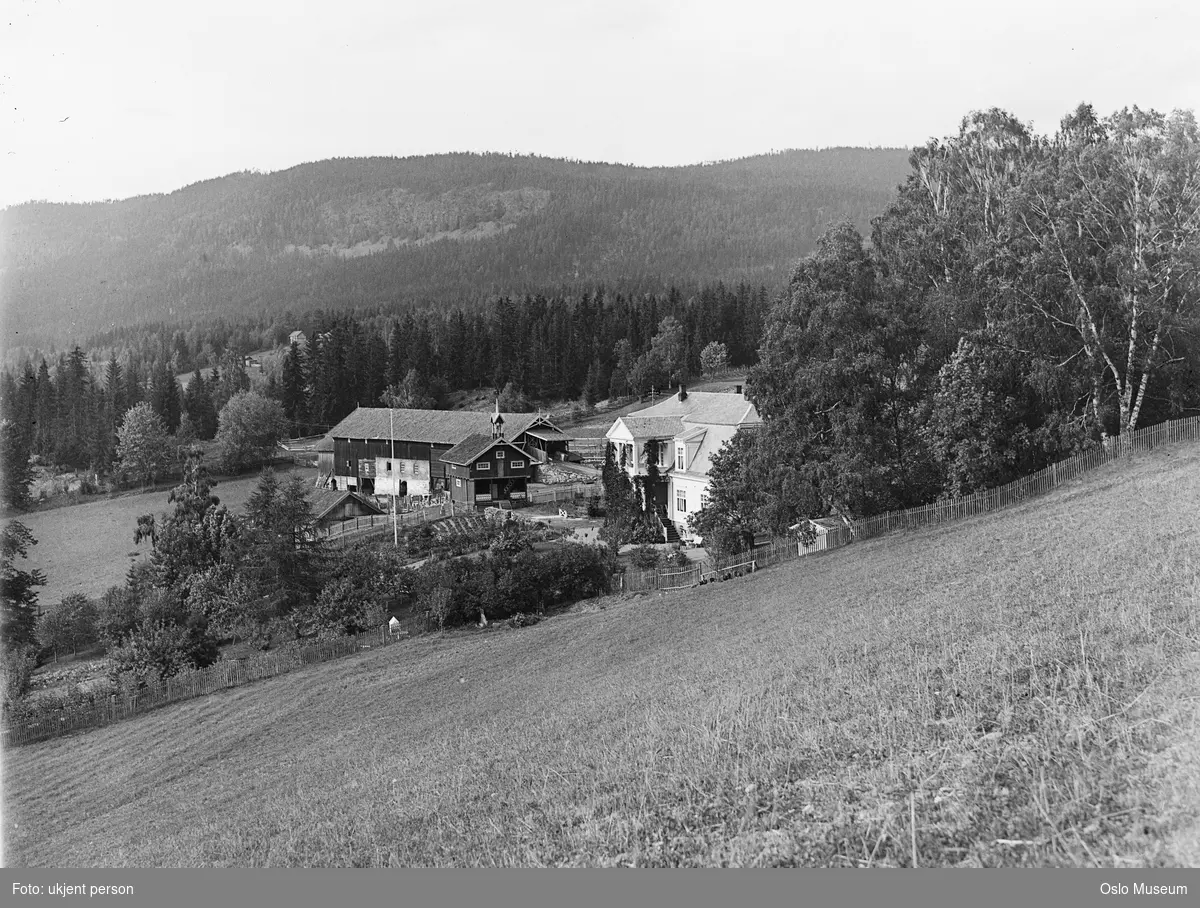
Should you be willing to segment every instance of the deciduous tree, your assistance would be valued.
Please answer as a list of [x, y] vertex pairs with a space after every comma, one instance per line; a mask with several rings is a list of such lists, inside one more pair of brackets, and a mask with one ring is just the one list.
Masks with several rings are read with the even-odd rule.
[[251, 465], [268, 461], [281, 439], [287, 436], [288, 423], [280, 403], [250, 391], [236, 393], [220, 411], [217, 438], [217, 448], [223, 466], [233, 473]]
[[149, 403], [143, 402], [131, 408], [125, 415], [118, 430], [117, 455], [121, 468], [143, 484], [152, 483], [170, 457], [170, 444], [165, 424]]
[[16, 648], [34, 643], [36, 638], [37, 602], [37, 587], [45, 585], [46, 577], [40, 569], [24, 570], [17, 563], [28, 558], [28, 548], [38, 543], [29, 529], [20, 521], [10, 520], [0, 532], [0, 593], [3, 603], [2, 624], [0, 628], [6, 648]]

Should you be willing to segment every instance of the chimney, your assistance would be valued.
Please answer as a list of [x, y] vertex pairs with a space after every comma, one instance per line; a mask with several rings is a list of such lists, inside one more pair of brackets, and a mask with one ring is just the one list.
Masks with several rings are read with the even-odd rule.
[[682, 383], [679, 385], [678, 400], [682, 402], [687, 399], [687, 392], [685, 387]]

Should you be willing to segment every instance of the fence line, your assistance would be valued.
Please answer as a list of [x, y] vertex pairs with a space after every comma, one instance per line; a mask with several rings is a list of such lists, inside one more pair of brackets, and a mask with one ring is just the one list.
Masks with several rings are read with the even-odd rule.
[[[401, 527], [459, 515], [479, 513], [476, 509], [448, 499], [442, 503], [407, 511], [399, 511], [396, 516], [396, 523]], [[528, 500], [530, 504], [597, 498], [602, 496], [602, 489], [598, 483], [575, 483], [557, 488], [529, 491]], [[322, 539], [332, 539], [380, 527], [392, 527], [392, 513], [351, 518], [330, 526], [320, 533]]]
[[1006, 507], [1043, 495], [1085, 474], [1113, 461], [1177, 442], [1200, 440], [1200, 416], [1165, 422], [1110, 439], [1107, 443], [1048, 466], [1037, 472], [999, 487], [906, 510], [889, 512], [853, 522], [851, 531], [854, 539], [867, 539], [899, 529], [911, 529], [969, 517]]
[[102, 727], [165, 705], [210, 694], [216, 691], [239, 686], [290, 672], [302, 666], [328, 661], [378, 646], [387, 646], [407, 636], [391, 634], [386, 626], [354, 636], [315, 640], [243, 659], [219, 661], [203, 669], [184, 672], [136, 691], [108, 695], [104, 700], [73, 707], [69, 703], [61, 710], [48, 708], [27, 720], [8, 717], [3, 732], [3, 742], [11, 747], [55, 738], [81, 730]]
[[602, 489], [599, 483], [573, 483], [559, 487], [528, 491], [528, 502], [534, 504], [572, 500], [584, 498], [596, 498], [602, 496]]
[[[425, 523], [445, 517], [456, 516], [466, 510], [473, 513], [473, 509], [465, 509], [463, 505], [457, 505], [450, 499], [442, 503], [407, 511], [400, 511], [396, 514], [395, 521], [398, 526], [404, 527], [419, 523]], [[387, 513], [350, 518], [328, 527], [320, 534], [323, 539], [335, 539], [363, 531], [368, 531], [376, 527], [391, 527], [393, 523], [393, 514]]]
[[[1110, 439], [1107, 443], [1053, 464], [1035, 473], [1002, 486], [905, 510], [889, 512], [852, 522], [850, 528], [831, 531], [807, 547], [794, 538], [775, 539], [748, 552], [735, 553], [720, 561], [704, 561], [682, 572], [642, 571], [614, 575], [613, 589], [621, 592], [670, 591], [684, 588], [750, 567], [754, 569], [781, 561], [819, 554], [839, 548], [855, 540], [864, 540], [902, 529], [913, 529], [966, 518], [1008, 507], [1047, 493], [1107, 463], [1168, 444], [1186, 441], [1200, 441], [1200, 416], [1165, 422]], [[692, 582], [679, 582], [679, 574], [688, 575]]]

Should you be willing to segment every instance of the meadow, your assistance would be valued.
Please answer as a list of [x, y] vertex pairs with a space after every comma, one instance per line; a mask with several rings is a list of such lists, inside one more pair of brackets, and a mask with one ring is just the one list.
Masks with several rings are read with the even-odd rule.
[[[115, 585], [124, 583], [127, 570], [132, 563], [149, 554], [149, 545], [135, 546], [134, 537], [138, 517], [148, 513], [158, 515], [171, 510], [169, 488], [142, 494], [134, 492], [15, 516], [32, 531], [37, 544], [30, 549], [24, 569], [40, 568], [47, 575], [47, 584], [39, 589], [39, 600], [43, 608], [57, 604], [64, 596], [75, 593], [96, 597]], [[230, 510], [239, 512], [258, 484], [259, 473], [219, 480], [213, 491]], [[289, 465], [275, 466], [276, 471], [288, 470]]]
[[1148, 866], [1200, 864], [1200, 445], [1167, 447], [1098, 469], [1063, 489], [998, 512], [918, 532], [898, 533], [684, 593], [592, 600], [526, 629], [492, 627], [431, 635], [161, 710], [87, 734], [9, 750], [4, 760], [4, 860], [8, 866], [443, 866], [938, 866], [1057, 865]]

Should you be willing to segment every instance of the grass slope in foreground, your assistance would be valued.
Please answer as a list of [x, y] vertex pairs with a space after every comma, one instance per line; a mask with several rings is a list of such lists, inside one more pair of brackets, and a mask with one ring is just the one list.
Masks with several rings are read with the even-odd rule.
[[1200, 449], [1171, 448], [1102, 469], [1069, 489], [1007, 511], [919, 533], [859, 543], [837, 553], [674, 596], [607, 601], [518, 631], [496, 630], [425, 638], [163, 710], [86, 735], [13, 750], [5, 756], [5, 835], [9, 865], [909, 865], [915, 857], [920, 865], [1198, 864], [1198, 768]]

